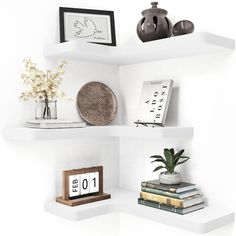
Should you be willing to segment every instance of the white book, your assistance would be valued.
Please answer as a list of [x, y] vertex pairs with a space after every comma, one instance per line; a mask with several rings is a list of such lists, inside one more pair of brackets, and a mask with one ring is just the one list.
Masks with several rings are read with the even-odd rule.
[[192, 190], [183, 192], [178, 194], [179, 195], [179, 199], [181, 199], [189, 197], [196, 195], [200, 195], [201, 194], [200, 190], [196, 189], [197, 190]]
[[30, 120], [26, 122], [25, 126], [29, 128], [49, 129], [64, 128], [81, 128], [86, 127], [86, 123], [84, 122], [68, 120], [57, 119], [53, 120], [38, 120], [34, 119], [36, 120]]
[[167, 114], [169, 104], [173, 86], [174, 81], [170, 80], [161, 80], [159, 81], [144, 81], [138, 109], [137, 118], [136, 124], [142, 124], [146, 125], [150, 124], [155, 125], [155, 124], [159, 125], [164, 126]]
[[188, 197], [184, 199], [182, 199], [183, 203], [183, 208], [185, 208], [195, 205], [202, 203], [203, 203], [203, 199], [204, 200], [202, 195], [196, 195], [194, 196]]
[[204, 203], [200, 203], [200, 204], [195, 205], [185, 208], [182, 209], [182, 214], [186, 214], [194, 211], [199, 210], [204, 208]]
[[65, 124], [72, 123], [82, 123], [84, 122], [74, 120], [60, 119], [31, 119], [33, 120], [28, 120], [27, 123], [40, 124], [62, 124], [67, 123]]

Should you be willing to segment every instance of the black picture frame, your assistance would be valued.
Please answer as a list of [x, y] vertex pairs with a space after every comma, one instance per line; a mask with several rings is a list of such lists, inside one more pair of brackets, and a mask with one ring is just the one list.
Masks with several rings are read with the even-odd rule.
[[[73, 13], [78, 13], [78, 16], [82, 17], [81, 14], [83, 15], [84, 19], [82, 23], [78, 20], [76, 20], [72, 26], [73, 27], [78, 29], [74, 35], [74, 36], [76, 40], [76, 35], [77, 33], [79, 39], [81, 33], [83, 34], [87, 29], [87, 35], [86, 35], [82, 37], [81, 35], [81, 40], [83, 37], [83, 41], [87, 41], [84, 39], [90, 37], [91, 41], [88, 38], [87, 42], [105, 45], [112, 46], [116, 46], [115, 24], [114, 17], [114, 13], [113, 11], [103, 10], [85, 9], [77, 8], [73, 8], [59, 7], [59, 13], [60, 33], [60, 41], [61, 43], [69, 41], [71, 41], [66, 38], [66, 31], [65, 18], [66, 18], [65, 14], [68, 13], [72, 13], [75, 17], [77, 16]], [[95, 18], [95, 15], [100, 16], [101, 20], [103, 15], [105, 20], [105, 18], [109, 20], [106, 33], [104, 33], [102, 30], [98, 31], [96, 27], [96, 21], [95, 23], [93, 19], [92, 20], [93, 14]], [[104, 37], [100, 37], [95, 38], [94, 34], [97, 34], [95, 33], [100, 33], [108, 35], [108, 39], [104, 39]], [[92, 27], [89, 28], [95, 27], [95, 29], [92, 29], [92, 32], [88, 33], [88, 25]], [[105, 42], [105, 41], [109, 41], [110, 42]], [[88, 15], [88, 17], [86, 16], [84, 15]]]

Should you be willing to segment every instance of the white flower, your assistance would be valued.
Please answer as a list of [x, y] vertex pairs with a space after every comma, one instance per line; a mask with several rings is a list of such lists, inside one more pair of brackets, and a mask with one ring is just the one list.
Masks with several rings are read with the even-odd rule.
[[31, 88], [31, 90], [27, 92], [23, 92], [20, 96], [20, 99], [26, 101], [30, 99], [43, 100], [47, 98], [52, 99], [58, 98], [68, 100], [72, 100], [72, 99], [66, 96], [65, 93], [59, 90], [59, 86], [62, 82], [62, 78], [61, 77], [65, 72], [66, 67], [67, 63], [66, 61], [62, 61], [62, 63], [57, 67], [56, 68], [56, 72], [52, 74], [52, 71], [48, 70], [45, 72], [36, 68], [36, 64], [31, 62], [31, 60], [27, 58], [23, 60], [23, 61], [25, 65], [25, 73], [22, 74], [21, 77], [24, 83], [25, 84]]

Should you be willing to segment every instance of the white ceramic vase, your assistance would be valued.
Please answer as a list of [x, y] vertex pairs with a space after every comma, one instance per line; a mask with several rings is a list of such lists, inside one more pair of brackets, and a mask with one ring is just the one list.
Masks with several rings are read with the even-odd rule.
[[166, 172], [161, 172], [159, 176], [159, 180], [161, 184], [165, 184], [169, 185], [180, 184], [182, 182], [182, 178], [180, 173], [176, 172], [172, 173]]

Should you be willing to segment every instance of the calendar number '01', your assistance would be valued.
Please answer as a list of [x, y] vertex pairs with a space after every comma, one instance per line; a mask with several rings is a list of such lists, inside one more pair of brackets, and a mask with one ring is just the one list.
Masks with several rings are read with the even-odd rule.
[[75, 197], [87, 194], [99, 192], [99, 172], [93, 172], [91, 173], [81, 174], [73, 175], [69, 176], [69, 197]]
[[[82, 187], [85, 191], [88, 187], [89, 185], [88, 179], [84, 179], [83, 178]], [[93, 181], [93, 187], [96, 188], [96, 183], [97, 179], [95, 176], [90, 183], [90, 185], [91, 185]]]

